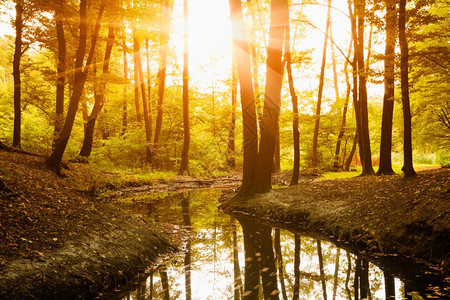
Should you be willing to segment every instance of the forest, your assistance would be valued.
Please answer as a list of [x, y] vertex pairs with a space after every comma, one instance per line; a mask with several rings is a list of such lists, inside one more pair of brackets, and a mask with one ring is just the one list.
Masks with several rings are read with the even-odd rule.
[[[254, 150], [245, 140], [260, 139], [260, 155], [274, 155], [273, 171], [308, 169], [315, 171], [341, 171], [363, 167], [363, 173], [389, 173], [411, 164], [445, 165], [449, 163], [450, 136], [448, 87], [448, 6], [446, 1], [410, 1], [401, 7], [395, 1], [303, 2], [281, 3], [278, 10], [265, 1], [230, 1], [234, 7], [229, 18], [227, 3], [192, 5], [194, 20], [181, 11], [182, 3], [171, 1], [65, 1], [2, 1], [2, 33], [0, 142], [48, 157], [48, 165], [58, 171], [61, 159], [87, 162], [101, 169], [132, 170], [139, 172], [166, 172], [210, 177], [245, 170], [246, 155], [257, 156], [258, 141]], [[211, 18], [200, 19], [210, 7], [219, 6], [222, 18], [216, 30], [225, 36], [212, 39], [215, 28], [204, 29]], [[260, 128], [266, 128], [270, 144], [265, 144], [265, 130]], [[217, 44], [208, 45], [209, 39]]]
[[252, 0], [132, 0], [4, 0], [0, 2], [0, 198], [0, 299], [52, 298], [159, 299], [289, 299], [363, 299], [396, 299], [449, 298], [450, 146], [450, 36], [450, 0]]

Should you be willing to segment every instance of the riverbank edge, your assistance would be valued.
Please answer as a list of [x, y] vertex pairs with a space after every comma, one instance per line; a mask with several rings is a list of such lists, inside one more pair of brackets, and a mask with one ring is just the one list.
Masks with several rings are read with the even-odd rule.
[[234, 197], [227, 195], [220, 199], [219, 208], [230, 214], [250, 217], [276, 227], [287, 229], [300, 234], [305, 234], [315, 238], [327, 240], [352, 252], [376, 257], [385, 256], [402, 256], [423, 262], [448, 276], [449, 269], [450, 229], [450, 169], [442, 168], [437, 170], [421, 171], [415, 178], [405, 179], [401, 175], [391, 176], [382, 176], [358, 177], [335, 180], [318, 180], [304, 181], [295, 186], [273, 190], [269, 193], [243, 198]]
[[122, 288], [134, 282], [138, 275], [155, 268], [165, 260], [173, 256], [182, 249], [182, 239], [170, 237], [169, 228], [163, 228], [145, 223], [140, 224], [138, 220], [127, 220], [122, 226], [103, 235], [91, 235], [67, 241], [64, 246], [42, 254], [42, 258], [38, 260], [18, 259], [10, 262], [0, 273], [0, 299], [90, 299], [102, 296], [106, 293], [117, 292]]

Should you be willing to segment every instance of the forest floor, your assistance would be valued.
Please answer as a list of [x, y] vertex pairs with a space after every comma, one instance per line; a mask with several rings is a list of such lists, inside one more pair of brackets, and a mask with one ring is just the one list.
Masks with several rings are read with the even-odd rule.
[[[67, 293], [71, 286], [73, 295], [95, 296], [133, 278], [148, 266], [155, 266], [162, 258], [170, 256], [182, 248], [183, 240], [169, 225], [151, 225], [118, 209], [110, 199], [119, 196], [152, 191], [176, 191], [201, 188], [233, 189], [239, 186], [240, 176], [209, 179], [182, 177], [155, 181], [151, 184], [133, 184], [114, 188], [106, 193], [107, 197], [98, 197], [97, 177], [118, 177], [114, 174], [92, 174], [86, 171], [86, 165], [72, 164], [64, 170], [65, 178], [58, 177], [46, 168], [44, 158], [16, 152], [0, 150], [0, 298], [12, 299], [33, 294], [40, 298], [53, 298], [54, 293]], [[225, 211], [235, 214], [248, 215], [295, 230], [316, 234], [338, 243], [343, 241], [357, 245], [364, 251], [376, 253], [411, 256], [430, 262], [436, 268], [448, 274], [448, 266], [450, 210], [450, 168], [421, 171], [416, 178], [405, 179], [401, 176], [361, 177], [347, 179], [325, 180], [304, 174], [299, 185], [293, 187], [276, 189], [267, 194], [245, 199], [232, 199], [233, 191], [225, 195], [221, 206]], [[273, 182], [275, 186], [288, 185], [291, 173], [285, 172], [276, 175]], [[65, 294], [63, 298], [70, 298], [70, 294]]]

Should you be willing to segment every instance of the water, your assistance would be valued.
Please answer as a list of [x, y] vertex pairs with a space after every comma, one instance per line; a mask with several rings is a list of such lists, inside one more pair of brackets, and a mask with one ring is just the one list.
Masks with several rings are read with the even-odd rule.
[[[261, 249], [256, 244], [254, 262], [270, 253], [273, 244], [269, 233], [276, 237], [276, 233], [265, 225], [257, 225], [254, 220], [239, 219], [242, 225], [232, 217], [217, 209], [218, 201], [221, 191], [216, 189], [204, 189], [181, 193], [156, 193], [130, 198], [125, 198], [120, 201], [122, 208], [133, 212], [148, 220], [175, 225], [190, 232], [185, 254], [175, 257], [156, 270], [151, 270], [146, 274], [141, 274], [131, 286], [138, 287], [128, 294], [119, 293], [111, 297], [117, 299], [241, 299], [244, 283], [244, 231], [246, 238], [245, 242], [255, 246], [249, 236], [255, 237], [263, 242]], [[337, 247], [331, 243], [304, 236], [297, 236], [286, 230], [279, 230], [279, 244], [281, 249], [283, 281], [287, 298], [292, 299], [296, 282], [295, 274], [299, 274], [298, 293], [299, 299], [324, 299], [324, 285], [327, 299], [355, 299], [355, 277], [356, 265], [368, 266], [368, 299], [385, 299], [385, 275], [390, 276], [374, 264], [361, 262], [357, 256]], [[405, 285], [396, 277], [391, 281], [396, 297], [388, 299], [405, 299]], [[270, 286], [270, 278], [271, 268], [267, 267], [261, 277], [267, 279], [262, 286]], [[415, 281], [409, 281], [408, 276], [418, 277], [413, 268], [407, 264], [407, 268], [411, 274], [404, 277], [409, 284], [416, 286]], [[279, 268], [276, 286], [280, 292], [280, 299], [283, 299]], [[263, 299], [263, 289], [255, 286], [255, 298]], [[396, 266], [389, 266], [384, 270], [392, 270], [396, 275], [404, 262]], [[296, 253], [300, 253], [300, 262], [299, 273], [295, 272]], [[320, 275], [319, 246], [322, 258], [323, 276]], [[425, 277], [419, 280], [423, 286], [429, 285]], [[425, 297], [431, 293], [421, 289], [421, 295]], [[363, 275], [361, 281], [357, 281], [359, 287], [365, 283]], [[412, 299], [422, 299], [415, 291]], [[253, 280], [259, 281], [260, 275], [255, 273]], [[247, 276], [247, 283], [251, 282], [252, 276]], [[359, 295], [362, 289], [357, 288]], [[421, 270], [422, 274], [429, 272]], [[299, 238], [295, 244], [295, 237]], [[252, 274], [250, 268], [247, 273]]]

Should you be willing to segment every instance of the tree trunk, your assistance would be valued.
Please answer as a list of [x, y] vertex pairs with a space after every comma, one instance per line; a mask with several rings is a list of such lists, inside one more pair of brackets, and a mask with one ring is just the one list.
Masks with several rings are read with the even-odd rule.
[[124, 76], [124, 81], [125, 79], [123, 94], [123, 101], [122, 122], [122, 133], [120, 134], [124, 135], [126, 131], [128, 124], [128, 99], [127, 101], [128, 95], [128, 63], [127, 54], [128, 50], [126, 42], [126, 33], [127, 32], [123, 31], [124, 37], [123, 44], [122, 42], [123, 48], [123, 54]]
[[319, 81], [318, 93], [318, 97], [315, 116], [315, 123], [313, 139], [312, 152], [312, 166], [315, 170], [318, 166], [318, 140], [320, 120], [321, 110], [321, 105], [323, 89], [324, 75], [325, 74], [326, 58], [328, 39], [328, 34], [330, 29], [331, 19], [330, 14], [331, 16], [331, 0], [327, 0], [328, 4], [327, 14], [325, 35], [324, 39], [322, 57], [322, 62]]
[[355, 265], [354, 284], [354, 298], [355, 300], [359, 300], [359, 290], [360, 290], [359, 286], [361, 274], [361, 260], [360, 258], [356, 258]]
[[147, 77], [147, 81], [148, 101], [148, 113], [150, 129], [150, 132], [153, 132], [153, 110], [151, 98], [152, 93], [151, 88], [151, 80], [150, 61], [149, 40], [148, 38], [145, 39], [146, 51], [146, 57]]
[[[349, 60], [346, 60], [344, 64], [344, 69], [346, 84], [347, 89], [346, 90], [344, 105], [342, 113], [342, 119], [340, 129], [337, 140], [336, 144], [335, 153], [335, 158], [333, 168], [335, 170], [341, 169], [343, 167], [339, 165], [341, 165], [340, 152], [342, 140], [346, 130], [346, 119], [351, 89], [350, 81], [349, 79], [348, 64]], [[353, 41], [351, 38], [347, 56], [350, 57]], [[342, 164], [345, 157], [344, 154], [342, 158]]]
[[351, 150], [349, 155], [347, 158], [346, 163], [345, 161], [344, 171], [349, 171], [350, 169], [350, 165], [353, 159], [353, 157], [356, 151], [356, 149], [358, 142], [359, 137], [358, 136], [358, 130], [355, 131], [354, 139], [353, 141]]
[[360, 291], [361, 291], [360, 295], [361, 299], [368, 299], [369, 293], [370, 293], [369, 288], [369, 265], [367, 260], [363, 259], [361, 265], [360, 287]]
[[275, 261], [273, 245], [271, 234], [272, 228], [266, 225], [259, 225], [256, 231], [258, 239], [258, 249], [261, 256], [260, 267], [260, 271], [262, 283], [264, 298], [265, 299], [275, 300], [279, 299], [278, 283], [277, 278], [277, 271]]
[[145, 128], [146, 138], [146, 162], [151, 164], [151, 158], [152, 158], [150, 145], [151, 141], [151, 124], [149, 119], [148, 104], [146, 89], [142, 64], [140, 53], [140, 45], [135, 35], [134, 37], [133, 47], [135, 58], [135, 72], [137, 71], [139, 76], [138, 81], [138, 85], [140, 88], [142, 99], [143, 112]]
[[349, 286], [350, 277], [351, 273], [352, 266], [351, 265], [351, 257], [349, 252], [346, 252], [347, 258], [347, 268], [345, 284], [344, 283], [346, 293], [347, 295], [347, 299], [350, 300], [351, 300], [351, 292]]
[[16, 14], [14, 25], [16, 34], [15, 39], [15, 48], [13, 62], [13, 69], [14, 91], [14, 119], [13, 142], [12, 147], [21, 148], [21, 85], [20, 66], [22, 54], [22, 45], [23, 21], [23, 0], [16, 0], [15, 10]]
[[230, 169], [234, 170], [236, 165], [235, 156], [235, 139], [236, 117], [237, 90], [238, 82], [237, 67], [237, 63], [236, 50], [233, 44], [232, 55], [232, 71], [231, 94], [231, 116], [230, 127], [228, 136], [227, 157], [227, 164]]
[[251, 66], [248, 43], [247, 39], [242, 11], [242, 5], [241, 0], [229, 0], [230, 10], [230, 15], [232, 23], [233, 43], [236, 50], [239, 85], [240, 86], [241, 106], [242, 107], [244, 151], [243, 156], [243, 177], [240, 191], [240, 195], [244, 196], [252, 194], [252, 184], [254, 179], [256, 162], [258, 151], [257, 120], [252, 79]]
[[275, 228], [274, 233], [274, 240], [275, 256], [276, 264], [278, 268], [279, 278], [283, 299], [285, 300], [289, 299], [287, 297], [286, 288], [284, 280], [283, 260], [282, 253], [280, 235], [280, 230], [279, 228]]
[[135, 37], [136, 33], [134, 28], [133, 33], [133, 49], [134, 79], [134, 99], [135, 103], [136, 119], [140, 127], [142, 127], [142, 116], [140, 104], [140, 97], [139, 93], [140, 85], [139, 68], [140, 53], [137, 52], [136, 47], [137, 42]]
[[86, 0], [80, 0], [80, 21], [79, 32], [80, 30], [79, 45], [77, 51], [75, 63], [74, 85], [65, 122], [60, 135], [58, 139], [55, 143], [55, 149], [46, 161], [47, 164], [50, 169], [59, 174], [61, 160], [66, 148], [72, 129], [78, 107], [79, 102], [82, 95], [88, 72], [92, 63], [93, 58], [102, 16], [104, 11], [104, 4], [102, 1], [98, 14], [91, 42], [89, 55], [83, 72], [83, 64], [86, 47], [87, 33]]
[[288, 76], [289, 91], [290, 93], [293, 110], [293, 121], [292, 125], [293, 133], [294, 160], [293, 165], [293, 171], [290, 186], [298, 184], [300, 163], [300, 155], [299, 128], [298, 130], [299, 124], [298, 101], [293, 82], [292, 65], [290, 39], [290, 29], [289, 16], [287, 25], [285, 29], [285, 40], [284, 49], [286, 64], [286, 68]]
[[261, 139], [259, 147], [258, 160], [255, 176], [254, 187], [255, 192], [260, 193], [264, 193], [270, 191], [271, 187], [271, 176], [276, 140], [276, 134], [278, 126], [278, 121], [280, 112], [283, 71], [282, 57], [283, 47], [284, 31], [286, 26], [288, 13], [288, 5], [286, 0], [272, 0], [271, 6], [271, 10], [269, 38], [269, 44], [267, 50], [267, 64], [265, 94], [262, 125], [261, 130]]
[[257, 45], [259, 45], [257, 38], [257, 31], [256, 33], [257, 28], [262, 29], [257, 26], [257, 20], [256, 20], [258, 12], [257, 1], [246, 0], [249, 2], [250, 8], [251, 21], [250, 40], [251, 58], [253, 79], [255, 98], [255, 102], [258, 120], [261, 127], [262, 119], [262, 108], [260, 88], [259, 81], [259, 65], [257, 51]]
[[406, 37], [406, 0], [400, 0], [398, 25], [399, 31], [399, 42], [401, 54], [401, 88], [403, 111], [404, 135], [404, 163], [402, 169], [404, 171], [405, 177], [412, 177], [416, 175], [413, 165], [412, 148], [411, 118], [411, 116], [409, 93], [409, 83], [408, 64], [409, 58], [408, 49], [408, 45]]
[[191, 140], [190, 131], [189, 108], [189, 74], [188, 51], [188, 1], [184, 0], [184, 43], [183, 66], [183, 130], [183, 146], [180, 166], [179, 175], [183, 175], [185, 173], [189, 174], [189, 160], [190, 138]]
[[163, 287], [164, 297], [165, 300], [170, 300], [170, 294], [169, 281], [168, 277], [167, 270], [166, 266], [163, 264], [160, 269], [160, 274], [162, 286]]
[[391, 152], [392, 144], [392, 129], [394, 105], [394, 94], [395, 90], [394, 86], [395, 78], [395, 40], [397, 20], [396, 9], [396, 1], [390, 0], [385, 0], [386, 4], [386, 23], [385, 27], [386, 35], [386, 39], [384, 63], [384, 89], [383, 108], [380, 145], [380, 160], [377, 175], [390, 175], [395, 174], [392, 168]]
[[326, 284], [326, 280], [324, 270], [322, 253], [321, 242], [320, 240], [317, 240], [317, 247], [319, 264], [320, 276], [322, 287], [323, 295], [323, 299], [326, 300], [327, 300]]
[[58, 137], [62, 128], [64, 121], [64, 98], [66, 71], [66, 60], [67, 50], [66, 41], [64, 33], [63, 18], [63, 13], [61, 12], [64, 8], [65, 2], [64, 0], [59, 0], [59, 7], [56, 8], [54, 14], [56, 31], [58, 46], [57, 76], [56, 85], [56, 96], [55, 119], [55, 124], [53, 144], [52, 147], [54, 147], [54, 144]]
[[158, 89], [157, 118], [156, 118], [155, 131], [152, 162], [153, 166], [157, 166], [158, 162], [154, 160], [157, 160], [158, 150], [162, 126], [163, 114], [164, 95], [165, 89], [167, 58], [168, 52], [169, 32], [169, 28], [171, 12], [170, 2], [169, 0], [165, 0], [164, 22], [161, 29], [161, 35], [160, 39], [161, 41], [160, 58], [161, 56], [160, 66], [157, 77], [159, 82]]
[[293, 300], [298, 300], [299, 298], [300, 282], [300, 257], [301, 249], [301, 239], [299, 235], [295, 234], [294, 237], [294, 245], [295, 243], [294, 250], [294, 277], [293, 296]]
[[359, 102], [361, 125], [360, 137], [362, 153], [361, 160], [363, 168], [361, 175], [370, 175], [374, 174], [372, 163], [370, 140], [369, 131], [367, 102], [366, 71], [364, 61], [364, 29], [365, 7], [365, 0], [355, 0], [355, 14], [357, 18], [358, 27], [357, 25], [358, 50], [356, 51], [359, 82]]
[[[92, 150], [94, 130], [95, 126], [96, 120], [99, 114], [105, 103], [105, 98], [106, 82], [102, 81], [99, 88], [99, 94], [95, 93], [95, 100], [94, 105], [88, 119], [84, 137], [82, 149], [80, 151], [79, 155], [85, 157], [89, 157]], [[108, 37], [105, 54], [103, 62], [103, 74], [109, 74], [109, 65], [112, 52], [112, 48], [114, 43], [115, 37], [114, 26], [110, 25], [108, 29]]]

